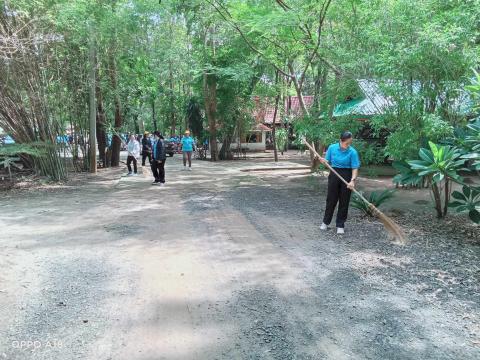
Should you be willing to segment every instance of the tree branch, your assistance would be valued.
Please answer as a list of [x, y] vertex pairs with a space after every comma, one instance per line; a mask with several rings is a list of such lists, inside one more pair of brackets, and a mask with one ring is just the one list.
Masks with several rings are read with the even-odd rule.
[[[237, 31], [250, 49], [258, 54], [268, 62], [278, 71], [283, 75], [287, 77], [291, 77], [291, 75], [285, 72], [277, 65], [272, 61], [261, 51], [254, 46], [239, 26], [239, 25], [234, 22], [231, 15], [228, 11], [223, 5], [218, 3], [214, 0], [205, 0], [212, 6], [213, 6], [217, 13], [231, 26]], [[224, 10], [226, 14], [222, 13], [222, 9]]]

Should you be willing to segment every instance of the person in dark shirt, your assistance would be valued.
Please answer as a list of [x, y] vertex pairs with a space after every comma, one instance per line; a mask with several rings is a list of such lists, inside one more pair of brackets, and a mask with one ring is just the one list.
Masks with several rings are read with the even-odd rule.
[[142, 166], [145, 166], [146, 158], [148, 158], [151, 165], [152, 161], [152, 145], [151, 141], [149, 137], [149, 133], [145, 132], [141, 142], [142, 146]]
[[161, 185], [165, 184], [165, 171], [166, 151], [164, 142], [164, 138], [159, 131], [154, 131], [154, 140], [152, 146], [152, 157], [151, 168], [155, 179], [152, 185]]

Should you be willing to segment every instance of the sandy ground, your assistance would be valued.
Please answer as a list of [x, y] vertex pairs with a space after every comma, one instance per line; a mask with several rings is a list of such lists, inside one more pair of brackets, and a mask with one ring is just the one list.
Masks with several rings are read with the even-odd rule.
[[444, 234], [431, 222], [408, 230], [411, 243], [404, 248], [389, 243], [379, 222], [365, 219], [353, 209], [345, 237], [318, 230], [325, 201], [325, 178], [309, 175], [305, 170], [243, 171], [261, 167], [302, 167], [296, 162], [287, 162], [277, 165], [269, 162], [239, 161], [227, 163], [194, 162], [194, 171], [182, 171], [179, 156], [167, 160], [167, 186], [153, 188], [148, 170], [140, 177], [118, 177], [118, 171], [109, 171], [51, 192], [36, 191], [5, 196], [0, 200], [0, 359], [287, 359], [480, 359], [479, 295], [480, 253], [476, 229], [454, 235]]

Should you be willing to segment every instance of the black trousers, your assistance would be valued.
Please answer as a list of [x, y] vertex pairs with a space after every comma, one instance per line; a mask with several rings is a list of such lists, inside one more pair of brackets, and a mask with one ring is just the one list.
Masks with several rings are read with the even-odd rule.
[[136, 175], [137, 171], [137, 161], [135, 157], [130, 155], [127, 158], [127, 167], [130, 174], [132, 171], [131, 163], [133, 162], [134, 168], [134, 172]]
[[[343, 228], [348, 215], [348, 211], [351, 194], [351, 190], [334, 174], [331, 171], [328, 177], [328, 189], [326, 207], [323, 221], [327, 226], [331, 223], [336, 206], [338, 202], [338, 208], [336, 220], [336, 227]], [[352, 169], [338, 168], [333, 168], [348, 182], [350, 182], [352, 177]]]
[[142, 166], [145, 166], [146, 158], [148, 157], [150, 165], [152, 162], [152, 157], [151, 152], [144, 151], [142, 154]]
[[158, 160], [153, 160], [151, 164], [152, 173], [153, 173], [155, 180], [155, 182], [165, 183], [165, 161], [167, 160], [163, 160], [160, 162], [156, 161]]

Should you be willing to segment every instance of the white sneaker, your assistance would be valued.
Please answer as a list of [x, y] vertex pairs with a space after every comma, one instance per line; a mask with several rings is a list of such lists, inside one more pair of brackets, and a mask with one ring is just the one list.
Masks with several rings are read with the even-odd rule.
[[192, 168], [190, 167], [189, 166], [188, 171], [192, 171]]
[[344, 233], [344, 228], [341, 228], [337, 227], [337, 234], [344, 234], [345, 232]]
[[328, 225], [327, 225], [324, 223], [322, 223], [321, 227], [320, 225], [320, 230], [323, 230], [324, 231], [328, 229]]
[[126, 176], [134, 176], [132, 175], [134, 174], [129, 172]]

